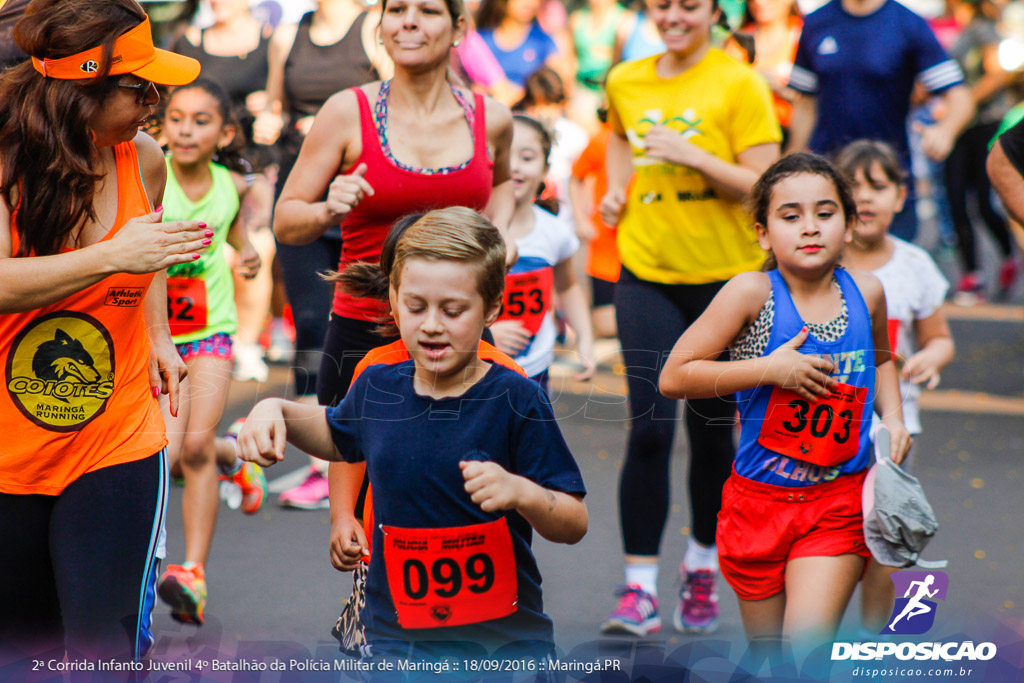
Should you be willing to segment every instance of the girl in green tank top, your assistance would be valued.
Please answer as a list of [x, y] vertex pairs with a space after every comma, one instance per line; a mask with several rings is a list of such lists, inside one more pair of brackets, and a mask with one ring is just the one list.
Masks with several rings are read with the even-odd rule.
[[[201, 79], [172, 91], [163, 128], [168, 142], [167, 181], [163, 199], [165, 221], [191, 217], [205, 222], [214, 233], [206, 251], [195, 261], [167, 270], [168, 315], [172, 336], [189, 370], [177, 416], [164, 409], [172, 474], [184, 475], [185, 485], [183, 496], [185, 552], [183, 565], [169, 565], [158, 586], [159, 596], [171, 606], [171, 614], [177, 621], [202, 624], [206, 597], [204, 565], [211, 545], [219, 501], [218, 478], [231, 480], [241, 488], [243, 511], [252, 514], [260, 508], [267, 494], [265, 477], [258, 466], [238, 460], [233, 438], [216, 438], [217, 429], [226, 401], [231, 372], [231, 337], [237, 325], [232, 270], [225, 256], [226, 242], [240, 252], [240, 273], [249, 279], [257, 274], [261, 264], [239, 210], [242, 197], [248, 190], [241, 162], [234, 171], [226, 166], [242, 159], [235, 154], [237, 125], [231, 114], [230, 100], [221, 87], [212, 81]], [[215, 154], [224, 165], [213, 162]]]

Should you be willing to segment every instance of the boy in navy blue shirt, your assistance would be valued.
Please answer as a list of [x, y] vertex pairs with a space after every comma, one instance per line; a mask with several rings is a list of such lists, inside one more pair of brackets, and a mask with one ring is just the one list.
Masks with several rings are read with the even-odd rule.
[[[798, 93], [790, 128], [788, 151], [810, 150], [829, 156], [856, 139], [882, 140], [892, 145], [898, 152], [905, 171], [910, 172], [910, 158], [907, 121], [914, 82], [919, 79], [928, 91], [943, 98], [947, 114], [937, 123], [921, 130], [923, 152], [938, 162], [946, 158], [957, 136], [973, 115], [973, 105], [958, 64], [947, 56], [926, 21], [895, 0], [833, 0], [806, 17], [789, 83]], [[917, 232], [913, 183], [904, 208], [894, 221], [891, 233], [909, 242]]]
[[[482, 330], [498, 316], [504, 283], [505, 253], [501, 236], [486, 219], [470, 209], [456, 207], [429, 212], [406, 231], [396, 247], [390, 292], [391, 310], [412, 360], [403, 363], [370, 367], [357, 379], [339, 406], [327, 409], [276, 399], [263, 400], [253, 409], [237, 440], [244, 459], [270, 465], [282, 459], [286, 439], [310, 454], [330, 461], [365, 462], [373, 492], [374, 524], [364, 620], [371, 656], [475, 656], [504, 647], [503, 656], [545, 657], [552, 651], [553, 624], [543, 611], [540, 574], [530, 548], [533, 530], [553, 542], [576, 543], [586, 533], [587, 517], [582, 476], [560, 432], [545, 395], [534, 382], [510, 370], [481, 360], [476, 352]], [[356, 525], [349, 551], [356, 559], [369, 545]]]

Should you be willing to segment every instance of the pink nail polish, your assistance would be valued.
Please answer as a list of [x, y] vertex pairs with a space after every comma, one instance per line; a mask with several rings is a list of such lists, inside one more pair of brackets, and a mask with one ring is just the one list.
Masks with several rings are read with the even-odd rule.
[[157, 207], [156, 207], [155, 211], [158, 212], [162, 212], [163, 210], [163, 206], [161, 205]]
[[194, 259], [192, 260], [197, 260], [201, 258], [201, 255], [199, 254], [193, 254], [192, 258]]
[[200, 228], [206, 228], [207, 226], [208, 225], [204, 222], [200, 222], [199, 225]]
[[159, 396], [159, 388], [157, 387], [153, 387], [152, 389], [153, 397], [156, 398]]
[[202, 243], [205, 246], [207, 246], [211, 244], [213, 240], [209, 239], [204, 239]]
[[205, 232], [204, 236], [210, 238], [212, 238], [213, 237], [215, 233], [213, 231], [209, 231], [209, 230]]

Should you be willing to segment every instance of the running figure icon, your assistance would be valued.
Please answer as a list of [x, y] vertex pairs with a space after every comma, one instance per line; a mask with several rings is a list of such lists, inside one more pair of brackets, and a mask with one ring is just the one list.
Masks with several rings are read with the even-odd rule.
[[[926, 597], [930, 598], [935, 596], [939, 591], [938, 587], [933, 591], [929, 591], [929, 587], [934, 583], [935, 579], [934, 574], [928, 574], [924, 580], [920, 581], [914, 581], [910, 583], [903, 597], [910, 598], [901, 612], [889, 625], [888, 629], [895, 632], [895, 625], [905, 616], [908, 621], [913, 617], [930, 612], [933, 608], [929, 605], [922, 602], [922, 599]], [[910, 595], [915, 589], [917, 585], [916, 594], [912, 597]]]

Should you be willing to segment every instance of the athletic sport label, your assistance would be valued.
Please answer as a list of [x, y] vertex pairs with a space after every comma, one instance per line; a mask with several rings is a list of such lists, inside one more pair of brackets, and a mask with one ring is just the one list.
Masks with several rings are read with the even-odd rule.
[[773, 388], [757, 442], [764, 447], [777, 453], [823, 467], [830, 467], [855, 457], [858, 452], [863, 413], [868, 388], [838, 383], [829, 397], [810, 402], [794, 392], [778, 387]]
[[56, 432], [69, 432], [79, 430], [103, 412], [113, 392], [116, 366], [113, 341], [107, 329], [94, 317], [75, 311], [57, 311], [37, 318], [24, 327], [12, 343], [5, 370], [6, 387], [13, 403], [27, 419], [41, 428]]
[[203, 279], [181, 278], [167, 278], [168, 320], [172, 336], [184, 335], [200, 331], [207, 327], [208, 312], [206, 283]]
[[510, 534], [505, 517], [493, 522], [469, 526], [435, 529], [410, 529], [382, 525], [384, 544], [384, 559], [389, 588], [400, 625], [407, 629], [448, 627], [477, 623], [505, 617], [516, 611], [518, 598], [516, 568]]
[[500, 320], [516, 320], [522, 323], [531, 335], [535, 335], [539, 330], [550, 308], [553, 279], [553, 270], [550, 266], [542, 269], [506, 275], [506, 285]]

